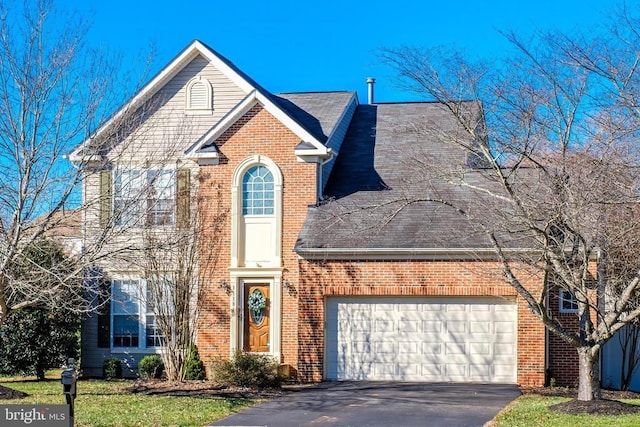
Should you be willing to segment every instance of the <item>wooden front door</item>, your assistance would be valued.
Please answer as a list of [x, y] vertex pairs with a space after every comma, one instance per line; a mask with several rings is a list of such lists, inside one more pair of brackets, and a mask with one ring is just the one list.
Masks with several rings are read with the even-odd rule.
[[269, 284], [265, 283], [253, 283], [244, 285], [244, 337], [243, 350], [247, 352], [261, 352], [268, 353], [270, 350], [270, 311]]

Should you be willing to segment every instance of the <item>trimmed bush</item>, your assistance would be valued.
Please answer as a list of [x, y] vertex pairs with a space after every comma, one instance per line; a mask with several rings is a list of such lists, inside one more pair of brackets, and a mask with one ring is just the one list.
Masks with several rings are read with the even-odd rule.
[[266, 355], [255, 354], [238, 351], [231, 360], [218, 360], [213, 363], [212, 368], [213, 379], [221, 384], [238, 386], [261, 387], [279, 387], [284, 378], [278, 374], [278, 363]]
[[198, 350], [196, 345], [192, 344], [189, 348], [188, 354], [185, 363], [184, 372], [184, 376], [185, 380], [204, 380], [206, 377], [205, 367], [202, 361], [199, 356]]
[[162, 374], [164, 370], [164, 365], [161, 359], [158, 355], [148, 355], [141, 359], [138, 365], [138, 372], [140, 377], [144, 379], [156, 379], [161, 378]]
[[104, 360], [103, 365], [103, 375], [104, 379], [117, 379], [122, 378], [122, 363], [120, 359], [116, 358], [109, 358]]
[[0, 328], [0, 374], [13, 375], [36, 375], [39, 380], [44, 380], [46, 369], [57, 368], [66, 364], [68, 358], [77, 358], [79, 347], [79, 330], [81, 317], [68, 311], [60, 309], [48, 309], [40, 307], [27, 307], [12, 312]]

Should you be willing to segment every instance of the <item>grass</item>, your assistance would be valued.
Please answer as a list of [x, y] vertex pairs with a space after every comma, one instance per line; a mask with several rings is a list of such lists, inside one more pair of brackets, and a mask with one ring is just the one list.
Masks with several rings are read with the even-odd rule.
[[[93, 380], [78, 382], [78, 395], [75, 402], [75, 426], [202, 426], [231, 414], [256, 403], [256, 401], [244, 399], [156, 396], [131, 395], [123, 391], [129, 382]], [[49, 379], [45, 381], [36, 381], [32, 379], [0, 378], [0, 385], [28, 393], [28, 397], [16, 400], [0, 401], [0, 404], [65, 404], [59, 374], [56, 379]]]
[[[548, 410], [548, 406], [571, 400], [567, 398], [532, 395], [523, 395], [514, 401], [493, 420], [492, 427], [514, 426], [531, 427], [569, 427], [582, 426], [597, 427], [601, 426], [632, 427], [640, 426], [640, 414], [617, 416], [570, 415]], [[621, 400], [626, 403], [640, 405], [640, 400]]]

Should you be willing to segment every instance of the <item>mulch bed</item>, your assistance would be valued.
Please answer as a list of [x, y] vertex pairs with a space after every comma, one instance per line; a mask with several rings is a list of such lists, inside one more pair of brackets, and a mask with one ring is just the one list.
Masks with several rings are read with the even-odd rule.
[[572, 398], [572, 400], [548, 407], [552, 411], [557, 411], [569, 414], [577, 415], [581, 414], [614, 416], [640, 413], [640, 406], [620, 402], [619, 399], [640, 399], [640, 393], [626, 391], [602, 390], [602, 399], [590, 401], [580, 401], [576, 399], [577, 395], [577, 389], [564, 387], [547, 387], [543, 388], [532, 388], [522, 389], [523, 394], [533, 394], [545, 396], [556, 396]]
[[549, 409], [552, 411], [557, 411], [569, 414], [574, 414], [605, 415], [609, 416], [633, 414], [640, 412], [640, 406], [629, 404], [615, 400], [611, 400], [605, 399], [589, 401], [581, 401], [574, 399], [566, 402], [550, 406]]
[[158, 381], [138, 381], [133, 381], [130, 386], [126, 387], [124, 391], [132, 394], [155, 395], [180, 396], [215, 397], [253, 399], [270, 399], [280, 396], [289, 392], [290, 390], [286, 388], [265, 388], [261, 389], [246, 387], [233, 387], [225, 386], [209, 381], [191, 381], [180, 383], [181, 382]]
[[0, 400], [7, 400], [18, 399], [26, 397], [27, 395], [26, 393], [22, 392], [6, 387], [0, 385]]

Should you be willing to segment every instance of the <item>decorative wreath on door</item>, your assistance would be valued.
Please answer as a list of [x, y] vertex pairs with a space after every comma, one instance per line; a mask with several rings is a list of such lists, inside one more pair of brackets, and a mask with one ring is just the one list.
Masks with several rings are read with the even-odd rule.
[[253, 312], [259, 312], [266, 307], [266, 299], [263, 293], [259, 289], [255, 289], [249, 296], [248, 301], [248, 308]]

